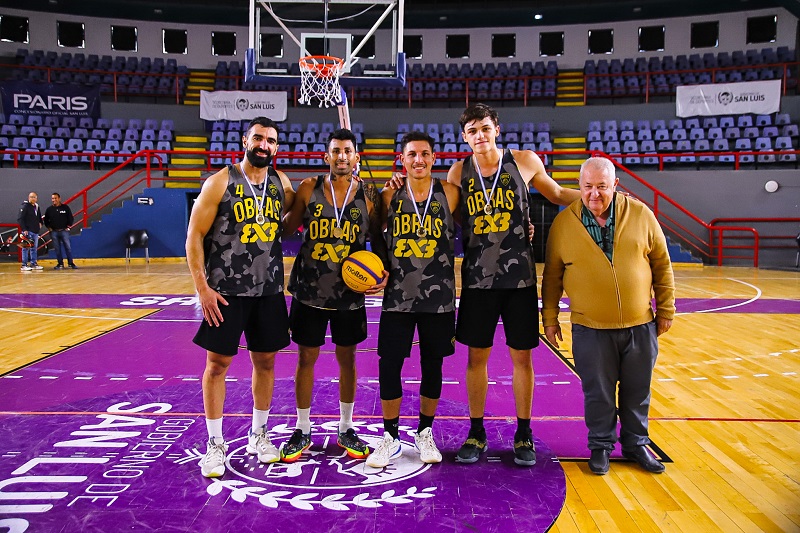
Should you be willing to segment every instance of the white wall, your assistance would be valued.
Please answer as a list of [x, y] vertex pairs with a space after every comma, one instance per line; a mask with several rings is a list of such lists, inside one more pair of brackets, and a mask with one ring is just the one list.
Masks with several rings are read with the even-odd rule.
[[[427, 30], [406, 29], [405, 35], [423, 35], [423, 63], [443, 63], [557, 60], [560, 68], [582, 68], [586, 59], [605, 59], [655, 56], [742, 50], [757, 48], [784, 46], [795, 49], [797, 18], [784, 9], [776, 8], [688, 18], [679, 18], [561, 26]], [[218, 60], [243, 60], [244, 51], [248, 44], [248, 28], [245, 19], [241, 26], [223, 26], [197, 25], [70, 16], [5, 8], [0, 8], [0, 14], [29, 17], [30, 24], [30, 49], [56, 50], [89, 54], [176, 58], [177, 62], [195, 68], [214, 68]], [[747, 17], [778, 15], [777, 39], [775, 43], [749, 45], [745, 42]], [[58, 20], [84, 22], [86, 26], [86, 49], [60, 48], [56, 46], [56, 24]], [[690, 49], [689, 44], [691, 22], [720, 21], [719, 48]], [[110, 25], [137, 26], [139, 31], [139, 49], [137, 53], [111, 51], [110, 43]], [[662, 24], [666, 27], [664, 52], [638, 53], [638, 27]], [[614, 29], [614, 54], [587, 56], [588, 30]], [[162, 32], [163, 28], [188, 30], [188, 55], [162, 54]], [[559, 57], [541, 58], [538, 54], [539, 33], [565, 31], [565, 54]], [[233, 57], [219, 57], [211, 55], [211, 31], [232, 31], [237, 33], [237, 55]], [[492, 33], [517, 33], [517, 57], [512, 59], [491, 58], [491, 37]], [[471, 34], [470, 58], [465, 60], [449, 59], [445, 57], [445, 41], [447, 34]], [[387, 29], [376, 32], [376, 63], [391, 63], [391, 34]], [[295, 62], [299, 57], [299, 48], [286, 36], [284, 42], [285, 57], [276, 61]], [[13, 55], [24, 44], [0, 42], [0, 55]]]

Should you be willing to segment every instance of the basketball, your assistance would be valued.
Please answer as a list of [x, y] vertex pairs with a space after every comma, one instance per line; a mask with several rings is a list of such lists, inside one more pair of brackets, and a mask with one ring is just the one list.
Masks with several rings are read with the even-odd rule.
[[377, 255], [367, 250], [362, 250], [353, 253], [344, 260], [342, 266], [342, 276], [347, 286], [352, 290], [359, 293], [363, 293], [372, 286], [380, 282], [383, 278], [383, 263]]

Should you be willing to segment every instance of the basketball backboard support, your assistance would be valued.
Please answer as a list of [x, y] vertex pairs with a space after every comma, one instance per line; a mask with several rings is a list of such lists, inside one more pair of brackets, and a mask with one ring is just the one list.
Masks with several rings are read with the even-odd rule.
[[[301, 57], [312, 55], [330, 55], [344, 59], [343, 76], [339, 79], [342, 87], [405, 87], [406, 65], [403, 50], [403, 34], [404, 0], [250, 0], [249, 47], [245, 55], [245, 81], [282, 86], [295, 86], [300, 84], [299, 72], [295, 67]], [[280, 33], [284, 36], [283, 58], [260, 58], [261, 35], [265, 33]], [[359, 54], [372, 36], [378, 34], [382, 46], [375, 46], [375, 57], [366, 62], [361, 60]], [[265, 60], [294, 66], [289, 68], [263, 66]], [[386, 47], [387, 35], [390, 42]]]

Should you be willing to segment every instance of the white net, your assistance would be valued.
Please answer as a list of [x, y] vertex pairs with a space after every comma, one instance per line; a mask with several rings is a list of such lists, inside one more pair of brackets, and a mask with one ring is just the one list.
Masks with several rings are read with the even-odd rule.
[[310, 104], [317, 99], [320, 107], [331, 107], [338, 104], [341, 98], [339, 78], [343, 68], [343, 60], [329, 56], [308, 56], [300, 59], [299, 64], [300, 68], [301, 80], [299, 103], [304, 104]]

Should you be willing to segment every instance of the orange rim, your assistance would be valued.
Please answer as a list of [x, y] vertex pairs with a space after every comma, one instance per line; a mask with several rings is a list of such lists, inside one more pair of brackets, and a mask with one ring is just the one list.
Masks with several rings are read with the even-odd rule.
[[318, 76], [327, 77], [334, 73], [341, 71], [343, 64], [343, 59], [331, 56], [319, 55], [321, 56], [307, 56], [300, 59], [299, 63], [301, 70], [316, 72]]

